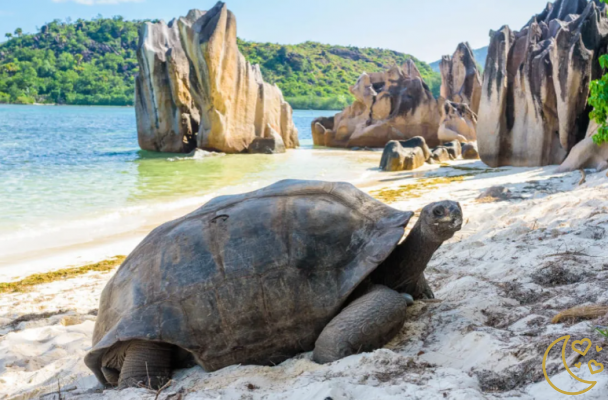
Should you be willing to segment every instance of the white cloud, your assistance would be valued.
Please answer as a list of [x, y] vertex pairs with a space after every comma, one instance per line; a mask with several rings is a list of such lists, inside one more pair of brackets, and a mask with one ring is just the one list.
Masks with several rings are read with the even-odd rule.
[[5, 11], [0, 10], [0, 16], [13, 16], [14, 14], [13, 12]]
[[53, 2], [58, 3], [62, 3], [71, 1], [79, 4], [88, 5], [104, 5], [124, 3], [142, 2], [145, 0], [52, 0]]

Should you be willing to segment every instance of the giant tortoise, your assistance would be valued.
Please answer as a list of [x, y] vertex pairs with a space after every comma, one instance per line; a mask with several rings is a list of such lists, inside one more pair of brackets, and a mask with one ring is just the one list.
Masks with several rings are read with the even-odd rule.
[[417, 223], [401, 244], [405, 228], [414, 213], [395, 210], [346, 183], [286, 180], [251, 193], [216, 198], [191, 214], [158, 227], [130, 254], [103, 291], [93, 338], [93, 347], [84, 360], [102, 383], [127, 387], [143, 384], [157, 389], [170, 379], [172, 370], [196, 363], [209, 372], [235, 364], [273, 365], [300, 353], [313, 350], [313, 361], [327, 363], [356, 353], [372, 351], [383, 346], [396, 335], [404, 323], [406, 306], [414, 299], [434, 297], [423, 273], [434, 252], [461, 228], [462, 212], [459, 203], [447, 201], [430, 204], [423, 209]]

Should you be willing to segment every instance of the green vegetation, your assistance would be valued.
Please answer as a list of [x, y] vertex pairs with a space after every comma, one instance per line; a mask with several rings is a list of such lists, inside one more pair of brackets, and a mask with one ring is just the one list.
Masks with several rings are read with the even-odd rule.
[[383, 71], [394, 65], [401, 65], [411, 58], [420, 70], [422, 76], [435, 96], [439, 95], [441, 76], [432, 70], [429, 65], [409, 55], [389, 50], [325, 45], [313, 42], [308, 42], [297, 45], [285, 45], [239, 41], [239, 47], [241, 51], [250, 62], [260, 65], [265, 80], [271, 83], [276, 83], [281, 89], [287, 101], [296, 109], [341, 109], [352, 102], [353, 98], [349, 91], [349, 86], [354, 85], [361, 73], [366, 72], [370, 73]]
[[[9, 39], [0, 45], [0, 103], [31, 104], [35, 103], [90, 105], [134, 105], [134, 80], [138, 70], [136, 52], [138, 41], [138, 30], [143, 21], [125, 21], [122, 17], [106, 18], [99, 16], [91, 21], [79, 20], [73, 22], [56, 20], [44, 26], [36, 34], [23, 34], [21, 29], [4, 35]], [[438, 97], [441, 77], [426, 64], [408, 55], [388, 50], [324, 45], [311, 42], [295, 45], [262, 44], [239, 40], [239, 47], [249, 61], [260, 65], [265, 79], [281, 88], [287, 100], [297, 109], [342, 109], [354, 100], [348, 88], [353, 85], [362, 72], [378, 72], [396, 64], [401, 65], [408, 59], [413, 59], [433, 93]]]
[[[600, 79], [591, 82], [590, 87], [590, 93], [588, 103], [594, 108], [590, 114], [590, 118], [598, 124], [598, 131], [593, 137], [594, 142], [599, 145], [608, 141], [608, 74], [604, 74]], [[605, 72], [608, 67], [608, 55], [602, 55], [599, 59], [600, 65]], [[608, 0], [600, 0], [603, 2], [608, 4]]]
[[72, 278], [91, 272], [109, 272], [120, 266], [126, 258], [125, 256], [116, 256], [115, 258], [97, 263], [80, 267], [64, 269], [59, 270], [46, 273], [32, 275], [20, 281], [4, 283], [0, 283], [0, 293], [22, 292], [34, 286]]
[[31, 35], [24, 35], [18, 28], [13, 35], [7, 34], [8, 41], [0, 45], [0, 103], [31, 104], [35, 102], [46, 103], [88, 105], [133, 105], [134, 79], [138, 69], [136, 55], [139, 21], [126, 21], [121, 17], [106, 19], [99, 17], [91, 21], [78, 20], [72, 23], [56, 20], [42, 27], [38, 33]]
[[[598, 131], [593, 137], [594, 142], [599, 145], [608, 141], [608, 74], [604, 74], [600, 79], [591, 82], [590, 87], [590, 94], [588, 102], [593, 108], [590, 114], [590, 118], [598, 124]], [[600, 65], [604, 70], [608, 69], [608, 55], [604, 55], [599, 58]]]

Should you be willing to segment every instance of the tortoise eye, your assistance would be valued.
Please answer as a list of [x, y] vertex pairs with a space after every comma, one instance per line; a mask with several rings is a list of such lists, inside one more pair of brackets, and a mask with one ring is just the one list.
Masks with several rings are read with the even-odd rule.
[[440, 217], [444, 215], [444, 210], [440, 207], [438, 207], [433, 210], [433, 214], [438, 217]]

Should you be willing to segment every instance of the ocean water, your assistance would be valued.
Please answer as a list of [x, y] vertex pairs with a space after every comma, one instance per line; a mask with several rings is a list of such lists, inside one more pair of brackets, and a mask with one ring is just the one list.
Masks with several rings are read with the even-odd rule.
[[164, 222], [163, 217], [171, 211], [200, 205], [216, 195], [254, 190], [281, 179], [314, 179], [355, 181], [366, 177], [376, 168], [380, 157], [378, 153], [313, 148], [309, 123], [316, 117], [335, 113], [326, 111], [294, 111], [302, 147], [282, 155], [229, 155], [198, 160], [184, 159], [183, 155], [151, 153], [138, 149], [134, 108], [12, 106], [0, 105], [0, 259], [26, 253], [92, 242]]

